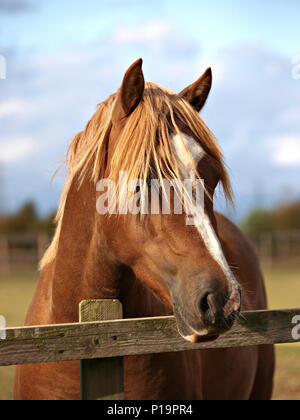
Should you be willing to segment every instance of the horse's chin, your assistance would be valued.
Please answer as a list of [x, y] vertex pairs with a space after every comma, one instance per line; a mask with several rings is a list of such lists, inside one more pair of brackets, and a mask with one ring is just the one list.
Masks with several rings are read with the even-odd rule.
[[175, 306], [174, 309], [175, 316], [179, 333], [184, 339], [192, 343], [196, 343], [207, 342], [215, 341], [219, 336], [222, 333], [211, 328], [204, 326], [200, 330], [199, 325], [197, 329], [190, 326], [188, 322], [183, 317], [180, 310]]
[[207, 328], [203, 327], [203, 329], [197, 331], [189, 325], [183, 317], [180, 311], [179, 312], [175, 306], [175, 314], [177, 325], [178, 330], [180, 335], [186, 340], [192, 343], [206, 342], [215, 340], [219, 336], [215, 334], [213, 334]]
[[209, 335], [211, 334], [203, 335], [199, 335], [196, 333], [193, 334], [189, 336], [183, 336], [184, 339], [192, 343], [203, 343], [210, 342], [214, 341], [218, 339], [219, 335]]

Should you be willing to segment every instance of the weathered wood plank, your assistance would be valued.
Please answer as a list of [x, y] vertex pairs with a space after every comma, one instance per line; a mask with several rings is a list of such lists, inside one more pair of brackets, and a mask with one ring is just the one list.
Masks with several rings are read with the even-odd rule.
[[193, 344], [187, 342], [179, 336], [174, 317], [162, 317], [144, 318], [129, 320], [129, 319], [91, 323], [71, 324], [16, 328], [6, 330], [6, 340], [0, 340], [0, 366], [58, 361], [102, 358], [140, 354], [181, 351], [196, 349], [222, 348], [279, 343], [287, 343], [300, 342], [300, 338], [293, 338], [292, 333], [296, 326], [292, 322], [294, 317], [300, 315], [300, 309], [291, 309], [287, 310], [244, 312], [231, 330], [214, 342]]
[[[81, 399], [86, 401], [93, 400], [124, 400], [123, 357], [115, 357], [113, 358], [91, 359], [81, 361]], [[100, 321], [104, 320], [123, 319], [122, 303], [117, 300], [90, 300], [81, 302], [80, 307], [80, 322]]]

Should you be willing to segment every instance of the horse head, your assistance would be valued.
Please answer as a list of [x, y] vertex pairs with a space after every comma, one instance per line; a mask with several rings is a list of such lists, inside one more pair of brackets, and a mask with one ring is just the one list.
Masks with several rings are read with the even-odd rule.
[[[230, 196], [230, 185], [216, 141], [197, 113], [203, 108], [210, 91], [212, 82], [212, 74], [210, 68], [194, 83], [177, 95], [152, 83], [145, 83], [142, 68], [142, 60], [138, 60], [127, 70], [122, 84], [115, 98], [111, 113], [111, 124], [107, 146], [106, 176], [117, 181], [118, 174], [126, 172], [130, 180], [143, 178], [146, 188], [154, 178], [159, 179], [183, 178], [202, 179], [205, 187], [204, 209], [193, 208], [193, 223], [187, 223], [186, 213], [177, 214], [174, 209], [167, 214], [147, 214], [143, 217], [135, 214], [106, 216], [105, 232], [115, 259], [120, 263], [131, 268], [139, 280], [164, 301], [173, 306], [180, 334], [186, 339], [193, 342], [203, 339], [210, 339], [226, 331], [232, 326], [235, 314], [240, 311], [241, 301], [241, 291], [225, 257], [218, 234], [218, 229], [213, 207], [214, 192], [220, 181]], [[174, 190], [169, 201], [175, 202]], [[151, 200], [147, 194], [147, 200]]]

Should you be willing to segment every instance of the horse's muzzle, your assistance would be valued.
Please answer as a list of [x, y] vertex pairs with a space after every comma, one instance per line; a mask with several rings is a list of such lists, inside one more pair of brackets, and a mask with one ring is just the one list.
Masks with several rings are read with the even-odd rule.
[[241, 291], [237, 283], [232, 290], [229, 298], [225, 298], [221, 295], [214, 293], [209, 290], [204, 290], [193, 305], [183, 305], [173, 298], [174, 308], [174, 312], [177, 322], [178, 330], [182, 337], [189, 341], [194, 343], [204, 341], [211, 341], [217, 339], [222, 334], [231, 329], [238, 314], [239, 314], [241, 306]]

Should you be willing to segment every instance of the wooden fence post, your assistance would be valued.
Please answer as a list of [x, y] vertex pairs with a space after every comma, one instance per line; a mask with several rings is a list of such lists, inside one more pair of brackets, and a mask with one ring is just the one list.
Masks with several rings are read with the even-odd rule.
[[[116, 357], [110, 358], [87, 360], [81, 360], [81, 400], [124, 400], [124, 385], [123, 362], [123, 357]], [[80, 302], [80, 322], [90, 322], [108, 320], [123, 319], [122, 303], [117, 300], [90, 300]], [[101, 342], [98, 343], [101, 347]]]
[[260, 249], [259, 254], [265, 266], [268, 270], [272, 269], [273, 261], [273, 237], [272, 233], [264, 233], [259, 236], [259, 247]]

